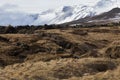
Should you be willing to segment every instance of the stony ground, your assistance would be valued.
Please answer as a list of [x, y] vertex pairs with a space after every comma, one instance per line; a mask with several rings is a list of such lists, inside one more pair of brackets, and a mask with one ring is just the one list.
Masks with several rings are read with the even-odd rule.
[[0, 80], [64, 80], [115, 80], [120, 80], [120, 28], [116, 27], [100, 27], [96, 28], [79, 28], [71, 29], [73, 28], [63, 29], [57, 29], [41, 30], [37, 30], [32, 34], [0, 34]]

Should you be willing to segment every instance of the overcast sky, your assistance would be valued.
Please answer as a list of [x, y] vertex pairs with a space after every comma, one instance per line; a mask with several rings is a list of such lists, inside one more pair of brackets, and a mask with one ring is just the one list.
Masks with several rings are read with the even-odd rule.
[[40, 13], [39, 12], [54, 8], [56, 8], [64, 5], [68, 6], [66, 5], [71, 5], [86, 4], [93, 4], [98, 1], [100, 0], [0, 0], [0, 9], [13, 10], [17, 10], [15, 11], [19, 10], [17, 11], [29, 12], [34, 13], [32, 12], [36, 13]]

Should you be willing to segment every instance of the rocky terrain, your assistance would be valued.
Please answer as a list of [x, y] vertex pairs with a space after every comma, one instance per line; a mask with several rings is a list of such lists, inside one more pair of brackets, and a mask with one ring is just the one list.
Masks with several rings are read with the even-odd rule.
[[0, 80], [120, 80], [120, 27], [92, 27], [90, 28], [70, 28], [64, 29], [46, 29], [48, 30], [43, 29], [35, 30], [32, 34], [24, 33], [26, 34], [14, 33], [0, 34]]

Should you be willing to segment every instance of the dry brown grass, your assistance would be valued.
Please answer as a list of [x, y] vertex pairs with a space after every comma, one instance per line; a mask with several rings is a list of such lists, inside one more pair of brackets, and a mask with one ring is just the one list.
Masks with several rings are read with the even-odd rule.
[[0, 34], [0, 68], [0, 80], [60, 80], [64, 79], [69, 80], [120, 80], [120, 50], [120, 28], [100, 27], [98, 28], [86, 28], [66, 29], [62, 30], [58, 29], [38, 30], [33, 34]]
[[[119, 66], [118, 66], [120, 61], [119, 60], [115, 60], [102, 58], [88, 58], [78, 59], [74, 59], [68, 58], [70, 59], [65, 59], [53, 60], [49, 62], [41, 62], [43, 61], [35, 62], [28, 61], [26, 62], [12, 65], [8, 66], [1, 70], [0, 70], [1, 72], [0, 79], [7, 79], [9, 80], [13, 78], [14, 79], [19, 79], [17, 80], [23, 79], [21, 80], [31, 79], [35, 78], [35, 76], [40, 79], [41, 77], [45, 79], [45, 80], [60, 79], [72, 79], [74, 76], [76, 79], [84, 80], [84, 78], [86, 78], [85, 80], [89, 80], [85, 77], [88, 77], [95, 76], [93, 77], [95, 78], [90, 80], [95, 80], [95, 79], [100, 77], [100, 79], [100, 80], [102, 80], [101, 78], [104, 78], [107, 74], [108, 79], [106, 80], [109, 80], [112, 76], [111, 75], [117, 76], [119, 73]], [[107, 73], [110, 72], [113, 71], [113, 73]], [[103, 75], [101, 75], [98, 74], [102, 74]], [[111, 76], [111, 77], [108, 77], [108, 76]], [[99, 76], [98, 76], [96, 75], [100, 75]], [[36, 78], [35, 80], [37, 80]]]

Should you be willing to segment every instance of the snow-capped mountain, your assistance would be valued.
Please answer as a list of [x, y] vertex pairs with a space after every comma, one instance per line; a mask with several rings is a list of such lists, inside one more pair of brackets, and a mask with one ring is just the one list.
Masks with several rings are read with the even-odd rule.
[[112, 9], [113, 8], [117, 7], [116, 4], [116, 0], [99, 0], [97, 3], [92, 6], [86, 5], [82, 5], [68, 6], [64, 6], [57, 9], [51, 9], [43, 12], [39, 14], [30, 14], [15, 12], [9, 12], [5, 11], [4, 13], [4, 11], [0, 12], [0, 25], [10, 25], [8, 24], [13, 25], [35, 25], [50, 24], [58, 24], [72, 21], [87, 17], [88, 16], [93, 16], [98, 15], [104, 12], [106, 12]]
[[117, 7], [116, 4], [116, 0], [101, 0], [97, 2], [94, 6], [82, 5], [69, 6], [65, 6], [55, 10], [50, 10], [46, 11], [39, 15], [38, 21], [37, 19], [33, 24], [45, 24], [43, 23], [52, 24], [58, 24], [72, 21], [77, 20], [83, 18], [87, 16], [94, 16], [104, 12], [106, 12], [112, 9], [113, 8]]
[[114, 8], [111, 10], [107, 12], [101, 13], [103, 14], [96, 15], [92, 17], [91, 16], [83, 18], [69, 22], [63, 24], [66, 25], [66, 24], [71, 26], [78, 25], [89, 25], [87, 26], [94, 25], [104, 25], [114, 23], [119, 23], [120, 21], [120, 8], [116, 7], [117, 8]]

